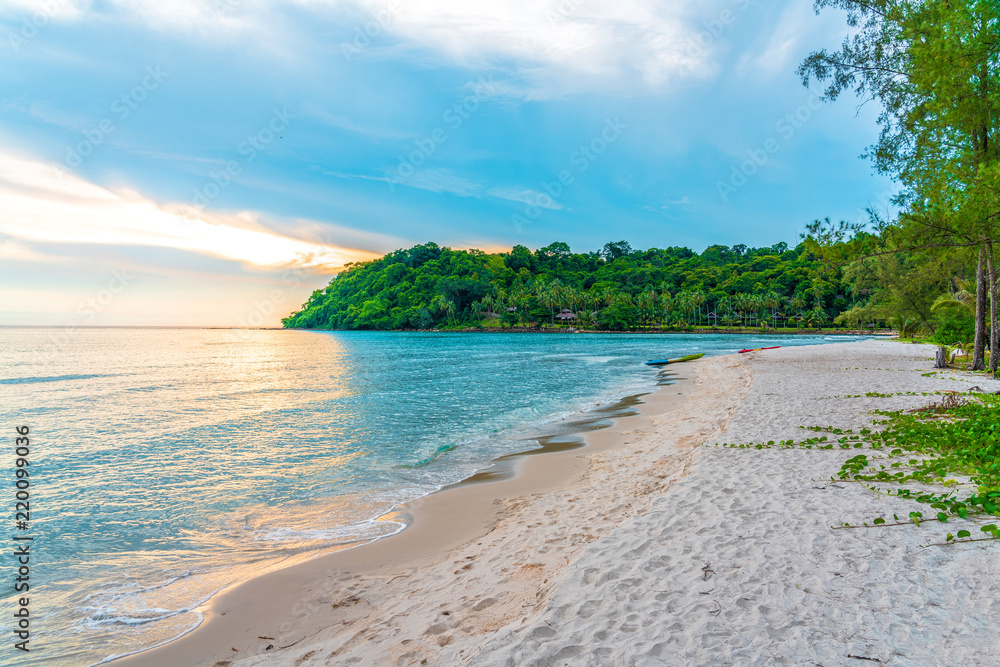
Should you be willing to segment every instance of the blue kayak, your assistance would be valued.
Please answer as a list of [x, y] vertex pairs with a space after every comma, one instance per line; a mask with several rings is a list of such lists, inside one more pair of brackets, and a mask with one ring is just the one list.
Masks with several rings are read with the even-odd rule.
[[659, 366], [675, 363], [690, 361], [702, 358], [705, 353], [699, 353], [685, 356], [683, 357], [671, 359], [653, 360], [645, 362], [646, 365]]

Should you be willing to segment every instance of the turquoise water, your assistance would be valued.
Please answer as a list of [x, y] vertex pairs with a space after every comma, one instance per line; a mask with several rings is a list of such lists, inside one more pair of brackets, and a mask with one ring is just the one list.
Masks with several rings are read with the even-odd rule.
[[[0, 424], [12, 452], [15, 425], [31, 427], [32, 652], [17, 664], [89, 665], [165, 641], [193, 627], [200, 619], [192, 609], [222, 587], [267, 570], [396, 532], [401, 524], [379, 518], [398, 505], [469, 476], [498, 456], [531, 448], [530, 436], [544, 424], [655, 386], [656, 372], [643, 361], [697, 352], [724, 354], [746, 347], [841, 342], [855, 337], [553, 334], [549, 335], [131, 329], [0, 329]], [[13, 609], [14, 595], [6, 595], [4, 608]], [[13, 523], [13, 487], [7, 517]]]

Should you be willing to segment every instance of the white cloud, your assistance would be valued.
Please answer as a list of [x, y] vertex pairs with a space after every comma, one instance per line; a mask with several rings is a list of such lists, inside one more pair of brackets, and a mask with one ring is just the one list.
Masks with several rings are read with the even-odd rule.
[[410, 134], [385, 126], [357, 121], [346, 117], [334, 115], [320, 108], [315, 104], [307, 102], [304, 106], [300, 115], [314, 118], [325, 125], [361, 135], [370, 140], [385, 140], [398, 141], [412, 138]]
[[681, 79], [710, 73], [710, 50], [696, 46], [696, 35], [704, 27], [690, 14], [710, 11], [705, 2], [682, 0], [666, 3], [651, 0], [494, 0], [490, 2], [464, 2], [453, 0], [177, 0], [109, 0], [102, 4], [64, 0], [18, 0], [18, 7], [25, 11], [54, 2], [72, 8], [54, 18], [100, 15], [103, 20], [118, 17], [142, 23], [155, 30], [178, 31], [216, 42], [238, 36], [269, 50], [290, 53], [328, 31], [324, 28], [310, 36], [290, 18], [304, 9], [316, 19], [307, 25], [314, 29], [326, 22], [338, 22], [349, 32], [378, 24], [366, 53], [370, 57], [382, 52], [462, 66], [499, 69], [509, 74], [511, 80], [503, 83], [508, 95], [529, 99], [597, 89], [635, 90], [635, 86], [659, 87]]
[[552, 210], [562, 210], [564, 207], [547, 194], [519, 186], [496, 186], [489, 188], [444, 169], [419, 169], [405, 179], [399, 176], [375, 176], [326, 171], [322, 173], [344, 179], [358, 179], [385, 182], [393, 189], [401, 185], [421, 189], [440, 194], [447, 193], [462, 197], [470, 197], [478, 199], [489, 197], [533, 205]]
[[165, 247], [224, 258], [261, 268], [298, 267], [333, 273], [348, 262], [374, 258], [375, 254], [326, 243], [309, 242], [271, 230], [259, 224], [255, 215], [248, 213], [225, 216], [210, 216], [191, 209], [184, 211], [158, 205], [134, 192], [115, 192], [93, 184], [71, 174], [60, 173], [50, 165], [0, 152], [0, 234], [21, 241], [47, 243], [97, 244]]
[[562, 210], [564, 207], [557, 202], [550, 196], [544, 193], [524, 188], [510, 187], [496, 187], [489, 190], [488, 194], [494, 197], [522, 203], [552, 210]]
[[397, 177], [388, 181], [394, 185], [399, 184], [426, 190], [437, 193], [450, 193], [462, 197], [472, 197], [479, 198], [483, 190], [482, 186], [447, 170], [441, 169], [417, 169], [415, 173], [405, 178]]
[[41, 100], [27, 101], [23, 97], [12, 100], [5, 100], [0, 106], [2, 110], [22, 113], [48, 124], [74, 130], [82, 129], [90, 120], [85, 114], [81, 113], [68, 111], [59, 108], [47, 101]]
[[[458, 64], [484, 68], [500, 61], [513, 63], [517, 75], [525, 81], [524, 97], [536, 97], [599, 87], [630, 85], [639, 82], [654, 87], [679, 79], [708, 72], [701, 51], [690, 48], [696, 30], [686, 19], [690, 9], [699, 5], [688, 0], [668, 4], [646, 0], [497, 0], [493, 2], [455, 2], [451, 0], [409, 0], [399, 3], [399, 10], [385, 28], [392, 34]], [[357, 0], [373, 14], [386, 7], [384, 0]]]
[[[0, 4], [0, 16], [28, 21], [37, 28], [42, 29], [50, 21], [60, 19], [78, 19], [91, 5], [90, 0], [3, 0]], [[22, 27], [15, 23], [16, 28]]]
[[54, 261], [52, 257], [36, 251], [27, 245], [9, 237], [0, 237], [0, 259], [7, 261], [14, 262], [48, 263]]
[[818, 36], [825, 36], [830, 30], [832, 16], [817, 17], [810, 4], [793, 2], [788, 5], [782, 13], [766, 43], [754, 53], [745, 54], [737, 65], [737, 70], [743, 74], [755, 77], [781, 75], [786, 76], [793, 72], [799, 59], [804, 55], [803, 44], [816, 44], [826, 42]]
[[378, 176], [331, 171], [321, 172], [326, 175], [352, 180], [366, 180], [386, 183], [392, 192], [398, 186], [405, 186], [425, 190], [439, 194], [448, 193], [463, 197], [471, 197], [480, 198], [484, 188], [480, 185], [444, 169], [415, 169], [413, 173], [405, 177], [389, 172], [382, 176]]

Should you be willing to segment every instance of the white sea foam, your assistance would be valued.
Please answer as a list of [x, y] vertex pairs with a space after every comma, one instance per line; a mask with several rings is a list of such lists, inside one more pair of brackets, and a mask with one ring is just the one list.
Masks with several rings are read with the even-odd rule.
[[133, 596], [165, 588], [177, 582], [194, 575], [194, 571], [188, 570], [169, 578], [163, 582], [147, 585], [143, 585], [137, 582], [128, 582], [124, 583], [110, 582], [98, 587], [100, 592], [86, 595], [83, 599], [84, 604], [94, 600], [106, 598], [116, 599], [127, 596]]
[[95, 625], [120, 624], [125, 625], [140, 625], [162, 620], [193, 611], [189, 608], [173, 609], [162, 609], [158, 608], [130, 610], [121, 610], [113, 608], [102, 608], [90, 606], [85, 608], [90, 613], [86, 620], [88, 624]]
[[370, 520], [339, 527], [303, 529], [285, 528], [278, 528], [270, 530], [259, 538], [264, 541], [281, 543], [288, 542], [295, 543], [321, 541], [331, 545], [368, 541], [397, 533], [405, 527], [405, 523], [399, 521], [379, 520]]

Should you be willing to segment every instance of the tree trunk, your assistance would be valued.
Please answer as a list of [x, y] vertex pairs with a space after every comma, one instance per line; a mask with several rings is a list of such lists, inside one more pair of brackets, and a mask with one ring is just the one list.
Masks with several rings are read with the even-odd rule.
[[985, 370], [984, 357], [986, 337], [986, 319], [987, 285], [986, 256], [985, 245], [980, 247], [976, 284], [976, 316], [974, 347], [972, 364], [970, 370], [977, 371]]
[[938, 346], [936, 353], [934, 368], [947, 368], [947, 349], [943, 346]]
[[1000, 354], [997, 349], [1000, 342], [1000, 326], [998, 322], [1000, 315], [998, 311], [998, 292], [996, 262], [993, 250], [993, 245], [990, 241], [987, 254], [990, 303], [990, 354], [989, 369], [992, 373], [996, 374], [1000, 360]]

